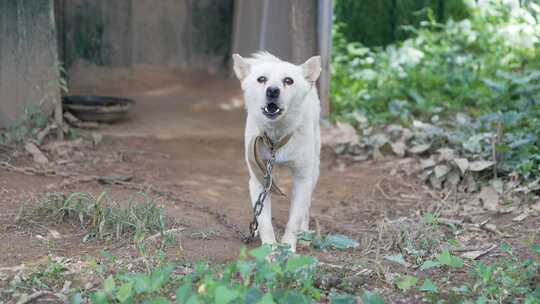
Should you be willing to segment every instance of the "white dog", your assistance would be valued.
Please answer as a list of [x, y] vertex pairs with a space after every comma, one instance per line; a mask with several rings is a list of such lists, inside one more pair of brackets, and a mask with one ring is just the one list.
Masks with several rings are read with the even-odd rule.
[[[237, 54], [233, 55], [235, 73], [240, 81], [244, 95], [247, 112], [247, 119], [245, 133], [246, 157], [250, 174], [249, 187], [252, 204], [254, 204], [263, 188], [266, 161], [270, 158], [273, 144], [275, 153], [275, 164], [288, 166], [293, 177], [292, 196], [288, 222], [281, 242], [291, 246], [291, 251], [296, 251], [297, 236], [299, 232], [309, 230], [309, 211], [313, 191], [319, 176], [320, 150], [320, 104], [315, 83], [321, 73], [321, 60], [319, 56], [312, 57], [303, 64], [299, 66], [283, 61], [267, 52], [258, 52], [251, 58], [244, 58]], [[258, 219], [259, 225], [258, 230], [262, 243], [275, 244], [276, 239], [271, 220], [271, 193], [264, 201], [264, 207]], [[274, 185], [271, 192], [275, 194], [281, 191]]]

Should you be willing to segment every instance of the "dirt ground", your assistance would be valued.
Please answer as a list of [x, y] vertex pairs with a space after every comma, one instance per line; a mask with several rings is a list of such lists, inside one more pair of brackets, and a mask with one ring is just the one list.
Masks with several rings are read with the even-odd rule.
[[[71, 92], [78, 93], [128, 96], [137, 103], [125, 121], [98, 129], [104, 136], [97, 149], [66, 168], [82, 175], [127, 175], [145, 191], [158, 198], [168, 217], [185, 230], [172, 250], [179, 261], [190, 262], [202, 259], [220, 262], [236, 258], [242, 243], [238, 235], [223, 223], [233, 223], [246, 231], [251, 214], [248, 200], [247, 173], [243, 157], [243, 128], [245, 116], [237, 81], [177, 71], [165, 74], [149, 69], [134, 76], [128, 71], [104, 73], [98, 77], [90, 77]], [[315, 192], [310, 222], [324, 233], [341, 233], [361, 242], [358, 250], [324, 252], [302, 247], [298, 248], [300, 253], [314, 254], [324, 263], [346, 265], [354, 264], [366, 269], [389, 268], [395, 267], [381, 262], [381, 255], [395, 254], [401, 250], [402, 232], [420, 219], [422, 211], [435, 212], [456, 220], [464, 220], [463, 210], [452, 203], [454, 193], [430, 190], [414, 179], [389, 174], [396, 160], [388, 158], [360, 163], [347, 162], [337, 158], [330, 148], [322, 152], [321, 177]], [[51, 191], [100, 193], [105, 191], [117, 201], [126, 201], [138, 192], [133, 188], [80, 181], [68, 182], [62, 177], [32, 176], [0, 169], [0, 268], [32, 263], [45, 259], [47, 255], [71, 257], [96, 256], [103, 250], [126, 256], [136, 256], [131, 241], [83, 241], [81, 228], [63, 224], [43, 223], [22, 226], [15, 223], [19, 208], [24, 201]], [[504, 233], [504, 237], [481, 229], [459, 236], [464, 245], [497, 244], [502, 238], [514, 243], [538, 234], [538, 218], [531, 217], [519, 223], [512, 222], [508, 214], [488, 218]], [[273, 215], [278, 234], [282, 234], [288, 215], [288, 200], [281, 198], [273, 198]], [[62, 236], [52, 242], [43, 241], [46, 230], [55, 228]], [[292, 182], [285, 171], [278, 171], [278, 177], [286, 188]], [[173, 193], [176, 201], [159, 193]], [[258, 246], [257, 241], [248, 247]]]
[[[74, 89], [73, 94], [98, 94], [126, 96], [135, 100], [137, 104], [126, 120], [120, 123], [103, 127], [98, 131], [105, 136], [99, 147], [99, 155], [92, 164], [76, 167], [80, 174], [107, 175], [131, 175], [134, 182], [144, 183], [156, 188], [173, 192], [183, 202], [172, 202], [162, 198], [162, 203], [167, 215], [189, 230], [215, 231], [213, 241], [203, 241], [187, 238], [182, 240], [182, 255], [187, 260], [206, 258], [220, 261], [235, 258], [242, 243], [237, 235], [219, 223], [211, 212], [200, 211], [202, 206], [225, 215], [227, 221], [246, 229], [251, 215], [248, 198], [247, 173], [243, 156], [243, 128], [245, 115], [238, 85], [235, 80], [211, 79], [196, 76], [188, 78], [180, 73], [165, 74], [146, 70], [143, 81], [140, 77], [114, 75]], [[384, 169], [379, 165], [370, 163], [348, 166], [337, 166], [335, 157], [328, 151], [323, 154], [320, 180], [313, 203], [312, 219], [317, 218], [324, 230], [344, 229], [356, 233], [353, 229], [345, 229], [346, 224], [340, 217], [350, 214], [351, 210], [380, 208], [376, 206], [370, 207], [366, 199], [374, 185], [384, 178]], [[3, 216], [14, 215], [22, 199], [57, 189], [61, 178], [30, 176], [0, 170], [1, 189], [6, 193], [1, 203], [2, 210], [12, 210]], [[7, 247], [0, 251], [2, 264], [9, 265], [28, 262], [47, 253], [47, 249], [40, 247], [40, 240], [23, 233], [13, 235], [8, 227], [7, 232], [0, 235], [0, 243]], [[104, 186], [97, 183], [76, 183], [63, 187], [62, 191], [82, 191], [97, 194], [105, 190], [117, 201], [126, 201], [135, 191], [113, 186]], [[52, 249], [54, 254], [68, 254], [94, 249], [96, 245], [77, 242], [79, 235], [69, 233]], [[276, 228], [282, 230], [287, 220], [289, 203], [286, 198], [274, 198], [273, 214]], [[283, 169], [277, 172], [282, 183], [286, 188], [292, 181]], [[140, 82], [144, 83], [145, 87], [139, 88]]]

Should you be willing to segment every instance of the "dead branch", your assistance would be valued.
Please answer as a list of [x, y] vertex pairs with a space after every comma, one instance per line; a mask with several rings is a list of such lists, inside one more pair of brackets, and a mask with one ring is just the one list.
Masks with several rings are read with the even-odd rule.
[[147, 238], [146, 237], [146, 241], [152, 241], [162, 236], [163, 235], [176, 233], [181, 232], [185, 230], [185, 228], [174, 228], [161, 232], [157, 233]]
[[30, 303], [37, 300], [38, 299], [45, 296], [53, 296], [55, 297], [63, 303], [69, 303], [64, 295], [55, 293], [50, 291], [38, 291], [30, 295], [21, 297], [21, 299], [16, 303], [19, 304], [23, 304]]

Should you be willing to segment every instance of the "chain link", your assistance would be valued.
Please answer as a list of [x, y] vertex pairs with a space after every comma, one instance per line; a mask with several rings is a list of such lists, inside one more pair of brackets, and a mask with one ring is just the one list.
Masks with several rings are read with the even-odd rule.
[[244, 242], [248, 243], [253, 241], [255, 239], [257, 228], [258, 230], [259, 225], [257, 217], [261, 214], [264, 207], [264, 202], [266, 198], [271, 190], [273, 181], [272, 173], [273, 167], [275, 160], [275, 150], [270, 149], [271, 158], [266, 162], [266, 168], [265, 183], [262, 190], [259, 194], [257, 199], [253, 207], [253, 216], [252, 220], [249, 225], [249, 236], [244, 238]]

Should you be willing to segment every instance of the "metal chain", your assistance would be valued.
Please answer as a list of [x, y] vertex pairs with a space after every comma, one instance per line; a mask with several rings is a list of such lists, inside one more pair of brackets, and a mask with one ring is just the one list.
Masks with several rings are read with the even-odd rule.
[[266, 162], [266, 168], [265, 183], [262, 190], [259, 194], [257, 199], [253, 207], [253, 216], [252, 220], [249, 225], [249, 235], [242, 240], [246, 243], [252, 242], [255, 238], [257, 229], [258, 229], [259, 225], [257, 217], [261, 214], [264, 207], [264, 202], [270, 191], [272, 187], [273, 180], [272, 173], [273, 167], [275, 160], [276, 155], [274, 149], [270, 149], [271, 158]]

